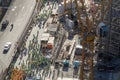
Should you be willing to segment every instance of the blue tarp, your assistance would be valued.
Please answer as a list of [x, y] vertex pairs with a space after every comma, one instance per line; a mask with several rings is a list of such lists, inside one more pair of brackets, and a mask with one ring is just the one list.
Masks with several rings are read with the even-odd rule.
[[101, 24], [100, 22], [98, 26], [100, 27], [105, 25], [102, 21]]
[[104, 31], [109, 31], [109, 27], [105, 25], [100, 27], [102, 28], [101, 29]]
[[63, 61], [64, 66], [65, 65], [69, 65], [69, 62], [65, 60], [66, 61]]
[[101, 37], [106, 37], [107, 36], [109, 31], [109, 27], [102, 22], [100, 23], [98, 24], [100, 25], [98, 25], [100, 29], [100, 33], [99, 33]]
[[77, 67], [80, 65], [80, 62], [78, 61], [74, 61], [73, 64], [76, 68]]

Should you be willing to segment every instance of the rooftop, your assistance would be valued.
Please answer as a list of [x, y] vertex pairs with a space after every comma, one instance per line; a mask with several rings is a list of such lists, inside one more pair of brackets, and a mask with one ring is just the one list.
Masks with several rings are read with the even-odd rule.
[[48, 41], [50, 34], [48, 33], [43, 33], [41, 37], [41, 41]]
[[54, 44], [54, 39], [56, 38], [52, 37], [49, 37], [48, 45], [49, 44]]
[[58, 28], [59, 24], [53, 24], [55, 23], [51, 24], [48, 24], [48, 31], [51, 31], [56, 32]]

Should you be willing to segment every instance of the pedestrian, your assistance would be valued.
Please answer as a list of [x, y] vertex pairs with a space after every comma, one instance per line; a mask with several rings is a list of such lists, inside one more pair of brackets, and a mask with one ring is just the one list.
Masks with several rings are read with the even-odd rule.
[[11, 24], [11, 28], [13, 28], [13, 24]]
[[13, 28], [13, 24], [11, 24], [11, 28], [10, 30], [11, 32]]

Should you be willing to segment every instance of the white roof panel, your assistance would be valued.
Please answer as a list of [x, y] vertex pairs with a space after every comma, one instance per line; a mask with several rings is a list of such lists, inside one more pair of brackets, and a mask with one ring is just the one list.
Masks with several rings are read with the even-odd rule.
[[48, 33], [43, 33], [41, 37], [41, 40], [47, 41], [49, 38], [50, 34]]

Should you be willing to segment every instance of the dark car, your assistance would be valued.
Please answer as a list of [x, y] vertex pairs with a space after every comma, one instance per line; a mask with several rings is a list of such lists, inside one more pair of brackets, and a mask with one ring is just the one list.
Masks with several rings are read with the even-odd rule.
[[2, 26], [1, 31], [5, 29], [6, 29], [7, 25], [8, 27], [9, 22], [10, 21], [6, 20], [2, 22]]

